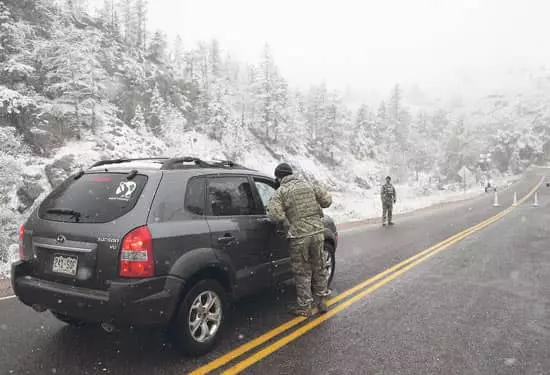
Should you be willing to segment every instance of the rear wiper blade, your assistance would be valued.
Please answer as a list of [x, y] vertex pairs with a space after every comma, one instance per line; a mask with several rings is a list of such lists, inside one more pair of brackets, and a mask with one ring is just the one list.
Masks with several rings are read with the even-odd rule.
[[67, 215], [73, 216], [77, 218], [77, 219], [81, 217], [82, 215], [81, 213], [73, 210], [67, 209], [49, 209], [45, 211], [47, 212], [46, 213], [52, 214]]

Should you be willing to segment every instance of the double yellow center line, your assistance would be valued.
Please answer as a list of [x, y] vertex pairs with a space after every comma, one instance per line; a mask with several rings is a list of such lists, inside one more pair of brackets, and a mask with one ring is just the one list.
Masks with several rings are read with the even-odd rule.
[[[353, 296], [324, 314], [313, 319], [306, 324], [293, 331], [224, 371], [223, 374], [236, 374], [246, 369], [332, 317], [348, 307], [432, 256], [444, 250], [472, 234], [499, 220], [515, 208], [511, 206], [492, 217], [453, 236], [405, 260], [336, 296], [329, 301], [327, 305], [332, 306], [352, 295]], [[246, 343], [190, 373], [192, 375], [207, 374], [221, 367], [279, 335], [307, 320], [305, 317], [297, 317], [285, 323]], [[536, 186], [524, 197], [518, 201], [518, 205], [528, 199], [544, 182], [543, 176]]]

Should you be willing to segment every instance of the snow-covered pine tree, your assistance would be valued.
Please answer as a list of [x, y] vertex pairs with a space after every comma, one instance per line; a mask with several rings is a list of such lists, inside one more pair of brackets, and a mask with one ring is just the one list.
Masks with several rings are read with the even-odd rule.
[[277, 75], [274, 85], [272, 96], [273, 110], [273, 139], [275, 142], [279, 142], [281, 134], [286, 132], [291, 131], [288, 127], [288, 85], [285, 79]]
[[286, 117], [286, 122], [280, 125], [278, 133], [278, 142], [281, 144], [285, 144], [287, 149], [296, 151], [305, 144], [307, 132], [306, 125], [306, 99], [302, 92], [298, 90], [292, 90], [287, 94]]
[[4, 1], [0, 1], [0, 63], [9, 59], [9, 56], [23, 51], [27, 37], [26, 32], [27, 28], [22, 24], [17, 22], [14, 16]]
[[221, 75], [221, 67], [222, 63], [220, 47], [219, 43], [215, 38], [210, 45], [209, 58], [208, 60], [211, 74], [208, 76], [212, 79], [219, 79]]
[[147, 39], [146, 41], [147, 33], [148, 11], [148, 0], [135, 0], [135, 23], [136, 21], [135, 30], [136, 34], [134, 38], [136, 45], [137, 49], [145, 50], [147, 45]]
[[123, 34], [124, 40], [127, 45], [131, 47], [137, 47], [137, 35], [138, 21], [136, 12], [135, 1], [137, 0], [119, 0], [119, 10], [122, 17]]
[[307, 100], [307, 125], [309, 142], [314, 143], [316, 142], [326, 117], [327, 89], [325, 83], [318, 86], [314, 86], [310, 89]]
[[160, 136], [162, 133], [162, 127], [165, 122], [165, 115], [167, 106], [165, 101], [160, 94], [158, 85], [155, 85], [151, 93], [150, 103], [148, 117], [148, 123], [151, 130], [155, 136]]
[[0, 126], [0, 182], [0, 215], [0, 263], [7, 263], [10, 258], [7, 252], [8, 247], [13, 244], [13, 232], [17, 227], [13, 220], [17, 214], [15, 210], [9, 208], [11, 198], [16, 187], [21, 181], [19, 173], [13, 173], [23, 169], [22, 159], [26, 156], [27, 148], [18, 135], [16, 128], [9, 126]]
[[258, 121], [255, 127], [265, 140], [272, 140], [272, 135], [274, 118], [273, 101], [273, 96], [274, 86], [273, 82], [276, 75], [276, 70], [269, 45], [266, 43], [262, 53], [255, 82], [255, 88], [256, 96], [255, 101], [259, 114]]
[[405, 150], [407, 147], [407, 141], [409, 133], [410, 116], [403, 103], [403, 96], [401, 87], [397, 84], [393, 88], [388, 107], [389, 120], [390, 120], [389, 124], [395, 140], [400, 147]]
[[172, 63], [176, 69], [178, 75], [184, 76], [185, 64], [186, 64], [185, 57], [185, 53], [183, 41], [182, 37], [178, 34], [174, 40], [172, 57], [171, 60]]
[[87, 11], [88, 5], [89, 5], [87, 0], [65, 0], [67, 8], [68, 9], [73, 13], [71, 14], [78, 16]]
[[166, 60], [168, 44], [166, 34], [160, 30], [156, 30], [150, 42], [149, 47], [149, 57], [154, 59], [157, 61], [162, 62]]
[[144, 113], [142, 107], [138, 104], [135, 110], [135, 112], [134, 116], [131, 121], [131, 125], [140, 135], [144, 136], [148, 136], [151, 134], [147, 125], [145, 121]]
[[246, 135], [246, 129], [243, 125], [242, 121], [239, 121], [239, 119], [230, 119], [227, 123], [223, 130], [223, 136], [221, 141], [223, 148], [226, 152], [227, 156], [230, 160], [237, 161], [241, 158], [244, 152], [249, 148], [249, 144], [248, 139]]
[[356, 116], [353, 131], [349, 139], [350, 145], [350, 149], [353, 155], [360, 160], [363, 160], [373, 155], [373, 148], [374, 144], [372, 131], [369, 131], [372, 125], [369, 110], [367, 106], [364, 104], [359, 107]]
[[222, 139], [224, 129], [228, 124], [230, 118], [230, 114], [226, 106], [224, 98], [226, 94], [224, 84], [219, 80], [214, 80], [209, 86], [209, 93], [210, 91], [208, 106], [208, 113], [209, 115], [206, 123], [207, 125], [208, 133], [210, 137], [219, 141]]
[[178, 147], [185, 142], [185, 134], [187, 125], [187, 121], [182, 113], [178, 108], [171, 104], [167, 104], [163, 115], [162, 132], [162, 136], [164, 141], [169, 145], [174, 147]]

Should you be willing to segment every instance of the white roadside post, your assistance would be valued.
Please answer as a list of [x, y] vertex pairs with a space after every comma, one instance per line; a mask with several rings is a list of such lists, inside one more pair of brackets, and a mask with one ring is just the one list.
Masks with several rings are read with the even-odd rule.
[[534, 196], [534, 200], [533, 207], [537, 207], [539, 206], [538, 195], [538, 191], [536, 191]]

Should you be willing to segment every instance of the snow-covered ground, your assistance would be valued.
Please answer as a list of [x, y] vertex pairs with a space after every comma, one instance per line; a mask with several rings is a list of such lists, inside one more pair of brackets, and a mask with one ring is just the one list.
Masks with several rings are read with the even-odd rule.
[[[345, 192], [333, 192], [333, 206], [325, 211], [329, 215], [338, 223], [348, 222], [380, 217], [382, 212], [382, 206], [378, 188], [360, 191], [360, 190]], [[418, 194], [418, 188], [405, 185], [405, 186], [396, 185], [397, 196], [398, 200], [394, 208], [394, 214], [401, 214], [436, 205], [460, 201], [470, 199], [486, 193], [482, 186], [476, 185], [460, 191], [437, 191], [427, 195], [422, 195]], [[497, 179], [495, 181], [496, 186], [500, 189], [510, 185], [518, 180], [519, 176], [510, 176]]]

